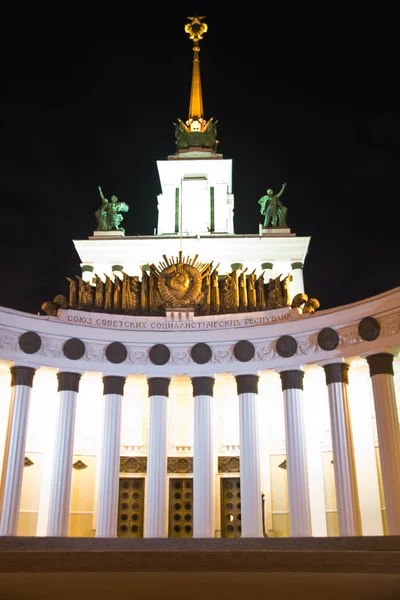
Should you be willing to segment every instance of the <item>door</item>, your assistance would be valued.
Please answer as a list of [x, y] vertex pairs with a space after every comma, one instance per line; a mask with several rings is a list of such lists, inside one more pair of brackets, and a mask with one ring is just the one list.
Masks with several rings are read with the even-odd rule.
[[120, 478], [119, 483], [118, 523], [118, 537], [131, 538], [136, 538], [143, 537], [144, 494], [144, 478]]
[[191, 538], [193, 535], [193, 478], [171, 478], [169, 486], [169, 537], [180, 538]]
[[221, 536], [228, 538], [236, 538], [241, 537], [241, 510], [240, 487], [240, 477], [235, 478], [221, 478]]

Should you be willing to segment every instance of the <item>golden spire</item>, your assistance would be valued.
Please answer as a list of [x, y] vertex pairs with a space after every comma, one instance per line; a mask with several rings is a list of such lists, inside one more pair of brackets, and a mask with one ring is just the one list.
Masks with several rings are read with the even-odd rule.
[[191, 21], [185, 25], [185, 31], [194, 42], [193, 49], [194, 55], [191, 92], [188, 123], [193, 121], [193, 119], [203, 119], [203, 107], [201, 83], [199, 52], [200, 52], [199, 41], [203, 38], [203, 34], [207, 32], [209, 26], [201, 20], [205, 19], [205, 18], [205, 16], [194, 16], [186, 17]]

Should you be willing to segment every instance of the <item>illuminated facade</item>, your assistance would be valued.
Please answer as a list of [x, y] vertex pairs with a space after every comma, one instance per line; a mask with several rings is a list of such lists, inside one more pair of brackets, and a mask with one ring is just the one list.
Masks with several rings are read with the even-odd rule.
[[[188, 121], [176, 123], [177, 151], [158, 165], [162, 192], [158, 198], [158, 222], [156, 235], [130, 237], [119, 231], [95, 231], [89, 239], [74, 242], [82, 264], [82, 279], [89, 287], [89, 299], [71, 284], [68, 305], [42, 316], [0, 308], [0, 449], [3, 465], [0, 493], [0, 535], [129, 537], [224, 537], [337, 536], [400, 534], [400, 435], [396, 395], [399, 399], [400, 288], [347, 306], [309, 312], [292, 300], [305, 292], [302, 274], [310, 239], [297, 237], [288, 227], [259, 228], [259, 232], [235, 236], [233, 218], [232, 162], [218, 153], [215, 123], [203, 117], [198, 41], [208, 29], [202, 18], [194, 18], [186, 29], [194, 43], [193, 77]], [[288, 272], [287, 289], [276, 299], [270, 285]], [[112, 281], [107, 311], [106, 281]], [[255, 290], [255, 281], [268, 282]]]

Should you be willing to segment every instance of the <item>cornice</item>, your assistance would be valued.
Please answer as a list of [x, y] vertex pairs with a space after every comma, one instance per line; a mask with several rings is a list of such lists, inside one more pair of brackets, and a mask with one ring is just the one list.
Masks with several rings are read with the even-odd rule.
[[[43, 317], [0, 308], [0, 359], [17, 362], [21, 364], [51, 366], [70, 371], [74, 369], [100, 371], [106, 374], [114, 374], [116, 367], [119, 373], [142, 373], [151, 371], [151, 376], [163, 376], [166, 368], [172, 374], [181, 373], [183, 367], [194, 376], [209, 376], [227, 369], [234, 374], [254, 374], [261, 370], [281, 368], [294, 364], [316, 363], [328, 359], [337, 359], [358, 356], [370, 351], [381, 352], [393, 347], [395, 356], [400, 346], [400, 287], [387, 293], [352, 305], [345, 309], [335, 309], [280, 323], [245, 327], [182, 331], [120, 331], [58, 322], [57, 318]], [[372, 343], [361, 338], [358, 329], [360, 320], [368, 316], [377, 319], [380, 325], [380, 336]], [[41, 345], [36, 353], [27, 355], [19, 348], [19, 337], [27, 331], [34, 331], [40, 335]], [[339, 337], [339, 345], [332, 351], [323, 351], [318, 344], [318, 334], [325, 326], [335, 330]], [[63, 353], [63, 344], [70, 338], [81, 338], [85, 347], [85, 354], [78, 360], [70, 360]], [[126, 360], [117, 366], [109, 362], [106, 355], [106, 347], [115, 340], [125, 345], [127, 352]], [[154, 365], [149, 358], [149, 350], [155, 343], [168, 345], [170, 356], [168, 363], [163, 366]], [[276, 344], [281, 336], [291, 336], [297, 341], [297, 351], [289, 358], [284, 358], [278, 354]], [[208, 343], [212, 352], [210, 361], [204, 364], [195, 363], [191, 357], [191, 349], [198, 342]], [[235, 357], [234, 348], [238, 340], [248, 340], [254, 347], [254, 356], [247, 361], [240, 361]], [[221, 315], [217, 318], [237, 317], [241, 315]], [[268, 313], [251, 313], [254, 316]]]

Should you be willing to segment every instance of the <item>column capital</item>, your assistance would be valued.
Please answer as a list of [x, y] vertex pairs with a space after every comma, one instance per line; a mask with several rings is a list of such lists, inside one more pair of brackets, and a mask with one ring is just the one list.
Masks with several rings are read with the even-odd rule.
[[79, 391], [79, 384], [81, 376], [81, 373], [61, 371], [57, 373], [58, 385], [58, 392], [63, 391], [72, 391], [78, 393]]
[[300, 369], [294, 369], [290, 370], [283, 370], [279, 373], [281, 378], [282, 390], [283, 391], [290, 389], [298, 389], [303, 390], [303, 385], [304, 371]]
[[33, 388], [33, 378], [37, 369], [31, 367], [21, 366], [15, 366], [15, 365], [10, 368], [11, 376], [11, 388], [18, 385], [22, 385], [27, 386]]
[[380, 353], [372, 354], [365, 357], [369, 366], [370, 376], [381, 374], [387, 374], [394, 375], [393, 364], [394, 355], [388, 352], [382, 352]]
[[200, 396], [209, 396], [213, 397], [213, 390], [215, 381], [214, 377], [204, 376], [197, 377], [193, 377], [191, 380], [193, 388], [193, 397]]
[[238, 395], [246, 393], [251, 393], [258, 394], [258, 388], [259, 376], [255, 374], [246, 374], [242, 375], [236, 375], [235, 377], [237, 385], [237, 393]]
[[323, 365], [324, 371], [325, 371], [326, 385], [334, 383], [342, 383], [349, 384], [348, 378], [349, 364], [342, 362], [336, 362]]
[[103, 377], [103, 395], [115, 394], [118, 395], [123, 396], [124, 390], [124, 386], [126, 378], [125, 377], [108, 375]]
[[169, 389], [170, 379], [165, 377], [151, 377], [147, 379], [148, 387], [148, 397], [155, 396], [163, 396], [168, 397]]

